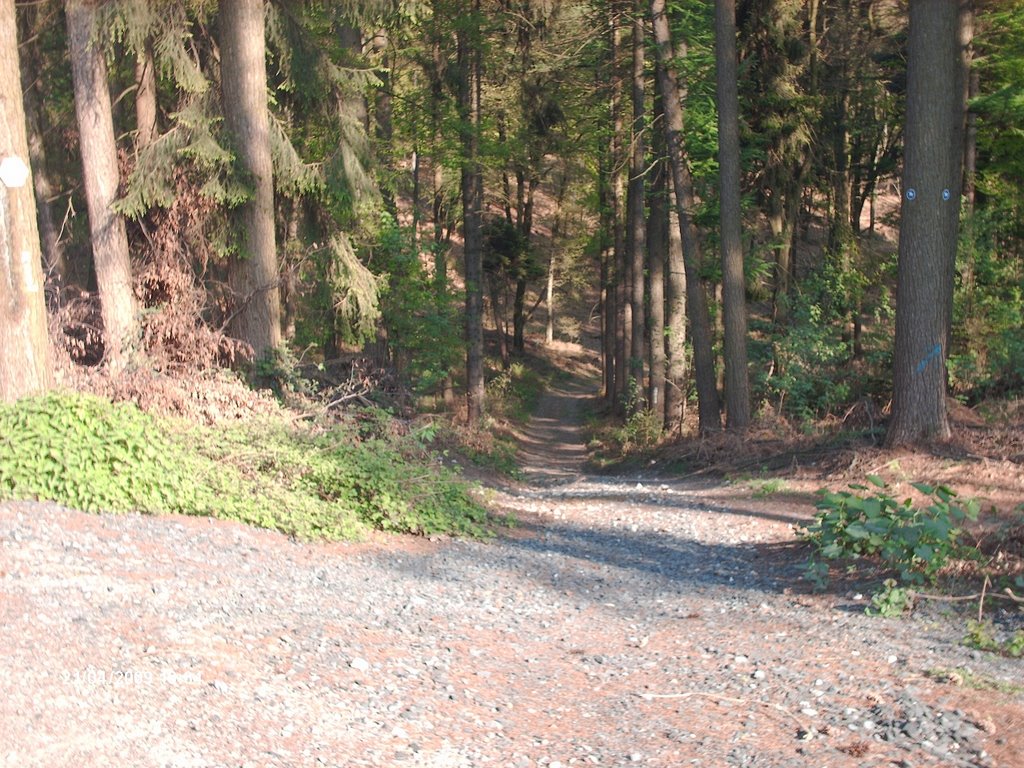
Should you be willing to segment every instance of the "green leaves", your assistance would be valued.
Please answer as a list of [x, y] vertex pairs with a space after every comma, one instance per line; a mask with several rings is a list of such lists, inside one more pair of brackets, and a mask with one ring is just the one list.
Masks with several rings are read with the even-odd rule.
[[[954, 558], [975, 556], [977, 551], [959, 544], [962, 521], [978, 519], [979, 506], [976, 500], [960, 501], [956, 493], [947, 487], [914, 482], [913, 487], [932, 502], [924, 507], [915, 506], [911, 498], [899, 502], [889, 493], [885, 482], [877, 476], [869, 475], [867, 480], [877, 491], [872, 495], [863, 496], [848, 492], [819, 491], [818, 512], [813, 523], [804, 528], [802, 536], [814, 546], [815, 552], [805, 568], [805, 576], [823, 588], [828, 579], [827, 561], [840, 559], [877, 558], [885, 565], [900, 572], [902, 580], [916, 584], [933, 581], [940, 570]], [[854, 491], [869, 491], [865, 485], [850, 485]]]
[[321, 432], [272, 421], [230, 427], [185, 429], [174, 422], [157, 419], [128, 404], [114, 404], [92, 396], [61, 393], [0, 406], [0, 498], [53, 500], [86, 511], [172, 513], [213, 516], [271, 528], [302, 538], [355, 539], [369, 526], [383, 530], [421, 534], [454, 533], [478, 536], [488, 533], [488, 515], [470, 496], [468, 486], [437, 462], [435, 457], [412, 439], [362, 439], [343, 425]]

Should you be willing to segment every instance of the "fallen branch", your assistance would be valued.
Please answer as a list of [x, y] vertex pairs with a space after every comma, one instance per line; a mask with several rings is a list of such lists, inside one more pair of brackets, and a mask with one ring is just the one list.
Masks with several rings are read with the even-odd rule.
[[909, 592], [913, 600], [918, 598], [937, 601], [956, 602], [964, 602], [987, 598], [995, 598], [1013, 601], [1018, 604], [1024, 604], [1024, 596], [1017, 595], [1009, 588], [1005, 588], [1002, 593], [993, 593], [985, 591], [968, 595], [959, 595], [953, 596], [928, 594], [914, 591]]

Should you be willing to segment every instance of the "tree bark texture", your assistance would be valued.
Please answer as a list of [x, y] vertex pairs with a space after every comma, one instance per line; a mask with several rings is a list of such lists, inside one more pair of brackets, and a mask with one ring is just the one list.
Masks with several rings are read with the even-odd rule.
[[907, 97], [895, 338], [893, 415], [886, 438], [888, 446], [916, 444], [950, 437], [946, 406], [946, 331], [951, 311], [962, 171], [963, 89], [961, 84], [962, 70], [957, 38], [959, 0], [911, 0], [908, 50]]
[[[28, 134], [28, 149], [31, 168], [40, 241], [47, 280], [59, 287], [63, 284], [67, 271], [67, 264], [50, 202], [55, 193], [50, 174], [44, 138], [45, 123], [40, 79], [42, 68], [37, 43], [23, 45], [21, 55], [21, 82]], [[41, 32], [38, 8], [31, 7], [19, 12], [23, 40], [28, 40]], [[58, 290], [56, 301], [60, 301], [61, 295]]]
[[645, 143], [646, 97], [644, 17], [642, 3], [638, 1], [634, 5], [635, 16], [633, 25], [631, 95], [632, 108], [631, 149], [627, 207], [627, 249], [630, 273], [630, 296], [631, 316], [629, 363], [629, 373], [638, 394], [634, 407], [638, 409], [643, 406], [644, 393], [645, 291], [646, 231], [645, 208], [645, 174], [646, 156]]
[[157, 115], [157, 87], [155, 73], [155, 63], [152, 48], [152, 44], [147, 42], [145, 49], [137, 54], [135, 73], [136, 90], [135, 95], [136, 127], [136, 147], [140, 150], [150, 145], [158, 136]]
[[666, 425], [669, 430], [677, 431], [681, 428], [688, 394], [688, 375], [686, 319], [687, 313], [686, 297], [687, 286], [682, 244], [674, 193], [670, 182], [668, 188], [669, 215], [668, 246], [666, 269], [666, 318], [665, 322], [666, 376], [664, 404]]
[[683, 143], [683, 108], [677, 76], [671, 68], [672, 57], [671, 38], [664, 0], [651, 0], [650, 6], [657, 58], [657, 80], [662, 93], [665, 115], [665, 137], [672, 173], [683, 253], [687, 295], [686, 300], [694, 357], [694, 369], [698, 398], [699, 428], [702, 433], [721, 429], [721, 420], [707, 299], [699, 277], [700, 250], [698, 235], [690, 214], [694, 206], [693, 188]]
[[[51, 384], [50, 353], [34, 195], [30, 174], [21, 180], [8, 178], [6, 172], [0, 186], [0, 401], [12, 402], [20, 397], [45, 391]], [[14, 0], [0, 0], [0, 158], [10, 166], [20, 163], [24, 173], [28, 173], [29, 155], [18, 58], [17, 32]]]
[[96, 5], [82, 0], [66, 0], [66, 14], [79, 138], [94, 263], [101, 305], [106, 361], [115, 368], [122, 366], [130, 348], [138, 338], [138, 324], [131, 272], [129, 249], [123, 217], [113, 210], [119, 186], [119, 171], [105, 61], [92, 39], [95, 27]]
[[718, 112], [719, 172], [724, 341], [725, 397], [728, 429], [744, 430], [750, 424], [750, 399], [747, 363], [747, 324], [744, 264], [741, 235], [740, 156], [735, 7], [735, 0], [716, 0], [716, 85]]
[[[659, 131], [652, 132], [652, 154], [659, 158], [653, 165], [649, 193], [647, 240], [650, 303], [648, 314], [650, 339], [649, 354], [649, 381], [647, 395], [650, 412], [659, 430], [663, 429], [665, 418], [666, 362], [665, 311], [665, 281], [669, 242], [669, 210], [667, 190], [667, 164], [663, 157], [663, 141], [658, 141]], [[659, 120], [660, 104], [656, 104], [654, 112], [655, 121]]]
[[[483, 177], [480, 163], [479, 98], [480, 54], [471, 37], [471, 30], [461, 25], [457, 34], [459, 78], [458, 87], [458, 106], [460, 121], [460, 138], [463, 154], [461, 174], [466, 295], [465, 302], [465, 324], [467, 344], [467, 417], [470, 424], [477, 424], [484, 416], [485, 402], [483, 323], [483, 233], [482, 229]], [[473, 19], [479, 20], [479, 0], [473, 0]]]
[[610, 199], [613, 251], [614, 256], [610, 277], [611, 282], [610, 293], [614, 296], [612, 320], [613, 336], [614, 386], [610, 393], [613, 413], [621, 414], [627, 387], [629, 344], [628, 338], [630, 317], [627, 312], [629, 301], [624, 208], [626, 203], [623, 175], [625, 165], [623, 103], [623, 84], [621, 56], [622, 29], [611, 5], [612, 16], [610, 23], [611, 44], [610, 49], [612, 133], [610, 139]]
[[964, 97], [965, 110], [964, 161], [962, 193], [968, 214], [974, 211], [977, 164], [977, 114], [967, 106], [970, 100], [978, 95], [980, 86], [978, 72], [973, 66], [974, 55], [973, 42], [975, 27], [975, 17], [974, 0], [962, 0], [961, 5], [959, 28], [959, 40], [962, 71], [962, 85], [965, 92]]
[[264, 357], [282, 344], [278, 264], [275, 235], [273, 174], [270, 146], [266, 67], [264, 6], [262, 0], [234, 0], [220, 5], [222, 99], [226, 126], [231, 134], [238, 157], [249, 176], [253, 189], [253, 197], [237, 209], [235, 219], [240, 232], [240, 252], [230, 258], [228, 266], [229, 285], [237, 303], [229, 328], [235, 337], [249, 344], [257, 358]]

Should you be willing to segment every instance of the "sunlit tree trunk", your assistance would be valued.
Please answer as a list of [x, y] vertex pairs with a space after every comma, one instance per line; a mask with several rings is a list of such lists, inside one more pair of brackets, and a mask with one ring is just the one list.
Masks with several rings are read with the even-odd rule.
[[[525, 330], [527, 318], [526, 307], [527, 277], [525, 265], [518, 263], [513, 308], [513, 349], [521, 353], [525, 351]], [[524, 242], [529, 244], [532, 236], [533, 226], [533, 214], [537, 189], [540, 181], [532, 175], [528, 180], [521, 175], [519, 185], [521, 203], [518, 207], [518, 228]], [[526, 259], [526, 254], [518, 254], [517, 259]]]
[[[960, 32], [959, 40], [963, 71], [963, 83], [965, 90], [965, 105], [979, 94], [979, 75], [973, 64], [974, 53], [973, 48], [975, 13], [973, 0], [963, 0], [961, 5]], [[962, 192], [967, 212], [973, 213], [975, 200], [975, 179], [977, 168], [977, 117], [974, 111], [966, 106], [965, 117], [964, 163]]]
[[646, 99], [644, 14], [642, 5], [639, 1], [634, 4], [635, 15], [632, 36], [632, 65], [631, 88], [632, 117], [630, 168], [627, 205], [627, 256], [630, 275], [630, 321], [629, 376], [638, 395], [634, 408], [642, 408], [645, 397], [644, 386], [645, 288], [644, 271], [646, 252], [645, 188], [646, 143], [645, 139]]
[[274, 196], [270, 145], [265, 50], [265, 30], [263, 0], [235, 0], [220, 4], [222, 98], [226, 125], [232, 136], [235, 150], [253, 185], [253, 198], [238, 208], [236, 219], [241, 234], [240, 253], [230, 258], [228, 267], [230, 287], [238, 304], [229, 327], [233, 335], [250, 344], [257, 358], [265, 356], [282, 344], [280, 295], [274, 219]]
[[18, 58], [18, 47], [14, 0], [0, 0], [0, 156], [3, 160], [0, 176], [0, 401], [12, 402], [20, 397], [45, 391], [51, 384], [51, 369], [39, 241], [34, 197], [29, 168], [29, 155]]
[[136, 148], [142, 149], [150, 145], [156, 138], [158, 133], [157, 118], [157, 89], [155, 73], [155, 65], [151, 43], [147, 43], [144, 50], [137, 55], [135, 74]]
[[[649, 380], [647, 395], [650, 413], [659, 431], [663, 428], [665, 417], [666, 364], [665, 311], [665, 281], [669, 244], [669, 213], [666, 162], [663, 158], [664, 141], [659, 141], [660, 131], [654, 130], [651, 135], [652, 154], [656, 159], [652, 167], [648, 210], [647, 243], [649, 282], [649, 302], [648, 320], [650, 341], [649, 348]], [[660, 118], [660, 99], [656, 99], [653, 115], [655, 124]]]
[[623, 85], [621, 53], [622, 32], [613, 2], [608, 6], [611, 14], [610, 26], [611, 42], [610, 51], [612, 128], [609, 170], [610, 177], [609, 198], [613, 251], [614, 257], [610, 277], [613, 296], [614, 384], [611, 394], [611, 405], [613, 413], [622, 413], [628, 378], [629, 334], [631, 327], [628, 260], [627, 259], [624, 214], [626, 196], [624, 191], [623, 170], [625, 166], [623, 100]]
[[615, 324], [614, 253], [612, 239], [610, 235], [614, 227], [614, 210], [611, 199], [611, 182], [609, 169], [611, 157], [610, 146], [607, 151], [602, 152], [598, 170], [598, 200], [600, 215], [601, 246], [600, 251], [600, 309], [602, 340], [602, 357], [603, 391], [606, 402], [609, 406], [614, 402], [615, 390], [615, 357], [614, 328]]
[[105, 61], [92, 36], [95, 28], [96, 5], [82, 0], [68, 0], [65, 5], [79, 135], [93, 256], [100, 298], [106, 360], [115, 370], [124, 364], [130, 347], [138, 338], [138, 322], [133, 291], [128, 244], [123, 218], [113, 210], [119, 186], [119, 171]]
[[693, 188], [682, 139], [683, 127], [683, 110], [678, 82], [672, 66], [671, 36], [665, 9], [665, 0], [651, 0], [650, 5], [658, 63], [657, 75], [664, 102], [666, 143], [672, 171], [681, 240], [683, 244], [684, 266], [686, 275], [687, 311], [694, 354], [694, 368], [699, 410], [699, 430], [704, 433], [722, 428], [710, 326], [706, 296], [699, 277], [700, 252], [698, 236], [690, 212], [694, 207]]
[[664, 403], [666, 428], [675, 431], [681, 427], [685, 411], [689, 380], [686, 341], [686, 303], [687, 287], [682, 244], [675, 202], [674, 191], [670, 182], [668, 188], [669, 213], [668, 246], [666, 269], [666, 314], [665, 327], [666, 375]]
[[[21, 59], [21, 81], [28, 134], [28, 149], [31, 168], [40, 241], [47, 280], [59, 286], [63, 284], [67, 269], [64, 251], [59, 241], [59, 234], [51, 201], [54, 195], [44, 138], [46, 128], [41, 90], [42, 63], [37, 42], [27, 42], [22, 46]], [[23, 40], [29, 41], [41, 32], [41, 17], [36, 7], [30, 5], [19, 12]], [[59, 291], [56, 298], [59, 302], [61, 295]]]
[[467, 416], [470, 424], [478, 424], [484, 413], [485, 401], [483, 324], [483, 234], [482, 229], [483, 177], [480, 159], [480, 55], [477, 37], [479, 30], [479, 0], [474, 0], [472, 8], [473, 23], [460, 25], [458, 33], [458, 108], [460, 120], [460, 139], [463, 154], [461, 176], [466, 294], [465, 303], [465, 315], [467, 346]]
[[745, 429], [750, 423], [750, 400], [747, 364], [747, 326], [744, 263], [741, 238], [740, 155], [736, 39], [735, 0], [716, 0], [716, 83], [718, 109], [721, 245], [724, 334], [725, 392], [728, 429]]
[[961, 61], [958, 48], [959, 0], [911, 0], [908, 48], [907, 99], [899, 247], [894, 373], [893, 415], [886, 438], [887, 445], [919, 444], [934, 439], [947, 439], [950, 434], [946, 405], [946, 334], [951, 310], [962, 175], [963, 86]]

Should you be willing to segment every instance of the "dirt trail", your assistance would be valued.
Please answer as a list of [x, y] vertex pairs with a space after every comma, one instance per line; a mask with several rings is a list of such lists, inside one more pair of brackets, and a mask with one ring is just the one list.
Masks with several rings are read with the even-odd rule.
[[806, 594], [793, 548], [792, 524], [807, 513], [779, 501], [754, 499], [740, 488], [646, 476], [606, 477], [584, 474], [579, 421], [588, 386], [580, 381], [563, 384], [545, 398], [524, 440], [525, 483], [513, 490], [491, 490], [493, 504], [518, 513], [521, 526], [489, 542], [389, 538], [363, 545], [299, 544], [277, 534], [211, 520], [88, 515], [45, 504], [0, 504], [0, 766], [391, 766], [553, 768], [576, 766], [915, 768], [1019, 768], [1024, 748], [1023, 664], [962, 647], [963, 618], [932, 611], [907, 620], [869, 619], [857, 594]]
[[540, 486], [570, 482], [582, 475], [587, 453], [581, 428], [585, 402], [594, 395], [596, 385], [587, 379], [571, 379], [559, 383], [543, 396], [531, 421], [523, 431], [519, 455], [523, 477], [527, 483]]

